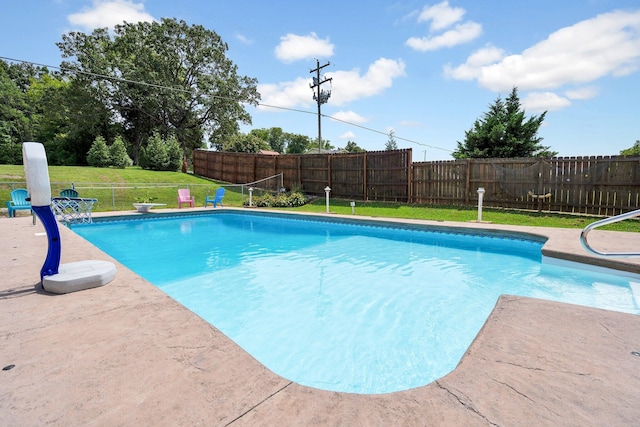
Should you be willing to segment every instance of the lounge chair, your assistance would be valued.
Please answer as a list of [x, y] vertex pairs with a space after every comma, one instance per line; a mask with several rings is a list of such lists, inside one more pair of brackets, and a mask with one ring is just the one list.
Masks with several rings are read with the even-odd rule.
[[79, 196], [79, 192], [74, 189], [65, 189], [60, 192], [60, 197], [73, 198], [78, 198]]
[[188, 189], [178, 189], [178, 207], [182, 209], [182, 204], [187, 203], [188, 203], [191, 208], [195, 207], [194, 206], [195, 197], [190, 195], [190, 190]]
[[223, 199], [225, 193], [225, 189], [221, 187], [216, 192], [215, 196], [206, 196], [204, 207], [205, 207], [209, 204], [207, 203], [212, 203], [214, 208], [216, 208], [218, 203], [223, 207], [222, 199]]
[[29, 198], [28, 190], [21, 188], [11, 191], [11, 201], [6, 202], [8, 210], [8, 217], [15, 217], [15, 210], [24, 210], [28, 209], [33, 213], [31, 205], [27, 198]]

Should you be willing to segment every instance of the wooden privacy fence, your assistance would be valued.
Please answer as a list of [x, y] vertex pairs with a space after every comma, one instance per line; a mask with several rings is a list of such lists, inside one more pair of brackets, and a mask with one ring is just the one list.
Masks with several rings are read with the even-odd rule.
[[612, 215], [640, 208], [640, 157], [611, 156], [558, 158], [474, 159], [411, 163], [411, 149], [401, 150], [339, 154], [267, 155], [196, 150], [194, 157], [194, 174], [233, 183], [248, 183], [283, 172], [285, 189], [298, 189], [310, 194], [323, 195], [325, 186], [331, 187], [331, 197], [348, 199], [392, 201], [425, 204], [463, 206], [476, 206], [478, 197], [477, 190], [481, 187], [485, 189], [483, 206], [604, 215]]
[[250, 183], [282, 172], [285, 189], [297, 189], [309, 194], [325, 195], [325, 187], [330, 186], [332, 197], [362, 200], [373, 200], [410, 202], [411, 160], [411, 149], [400, 150], [341, 154], [269, 155], [196, 150], [194, 154], [194, 173], [209, 178], [234, 183]]
[[599, 156], [543, 159], [537, 158], [497, 159], [473, 159], [415, 163], [413, 167], [412, 202], [419, 203], [469, 206], [477, 203], [477, 191], [480, 186], [485, 189], [483, 206], [604, 215], [612, 215], [640, 208], [640, 157], [625, 157], [619, 156], [607, 157]]

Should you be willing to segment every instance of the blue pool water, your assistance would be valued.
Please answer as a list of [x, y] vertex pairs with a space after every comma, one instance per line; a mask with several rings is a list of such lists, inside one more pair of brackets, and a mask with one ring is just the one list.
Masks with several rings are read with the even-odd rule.
[[102, 221], [93, 224], [73, 226], [73, 230], [152, 283], [223, 332], [274, 372], [297, 383], [327, 390], [361, 393], [385, 393], [426, 385], [453, 370], [487, 318], [501, 294], [522, 295], [640, 314], [640, 283], [632, 279], [540, 263], [542, 241], [473, 235], [330, 221], [244, 213], [218, 212], [214, 214]]

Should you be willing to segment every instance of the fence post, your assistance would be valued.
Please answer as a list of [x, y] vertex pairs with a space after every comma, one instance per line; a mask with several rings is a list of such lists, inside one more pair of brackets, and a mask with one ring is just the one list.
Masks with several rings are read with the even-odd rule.
[[[544, 181], [543, 177], [544, 165], [544, 160], [540, 158], [538, 165], [538, 174], [537, 193], [538, 195], [542, 195], [544, 191]], [[542, 211], [543, 202], [544, 198], [538, 197], [538, 212]]]
[[465, 187], [465, 205], [468, 206], [470, 202], [469, 198], [470, 196], [470, 169], [471, 159], [467, 158], [466, 160]]

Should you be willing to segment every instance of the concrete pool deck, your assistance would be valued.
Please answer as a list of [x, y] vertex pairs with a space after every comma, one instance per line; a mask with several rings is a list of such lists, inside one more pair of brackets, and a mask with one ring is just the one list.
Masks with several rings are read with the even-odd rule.
[[[452, 426], [571, 425], [634, 425], [640, 418], [640, 316], [514, 296], [503, 296], [454, 372], [426, 386], [397, 393], [378, 395], [362, 395], [331, 392], [304, 387], [275, 375], [213, 327], [65, 227], [60, 227], [63, 263], [92, 259], [113, 261], [118, 269], [115, 280], [103, 287], [62, 295], [47, 294], [39, 284], [39, 272], [47, 253], [47, 240], [41, 223], [33, 225], [31, 217], [0, 218], [0, 368], [15, 366], [0, 372], [0, 424], [4, 426], [56, 425], [127, 426], [131, 425], [206, 426], [305, 425], [352, 426], [433, 425]], [[549, 237], [544, 253], [576, 261], [588, 256], [579, 243], [580, 230], [498, 226], [494, 225], [411, 221], [417, 223], [527, 232]], [[589, 238], [594, 247], [606, 251], [640, 250], [640, 234], [593, 230]], [[640, 274], [640, 258], [613, 262]]]

